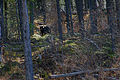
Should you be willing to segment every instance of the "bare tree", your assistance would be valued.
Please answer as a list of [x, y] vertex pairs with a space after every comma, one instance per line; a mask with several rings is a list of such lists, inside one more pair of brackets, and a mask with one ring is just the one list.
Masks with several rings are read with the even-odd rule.
[[26, 72], [26, 80], [34, 80], [33, 75], [33, 68], [32, 57], [31, 46], [30, 41], [31, 43], [30, 39], [30, 35], [29, 22], [29, 18], [28, 13], [27, 4], [26, 0], [22, 0], [22, 13], [24, 13], [22, 17], [23, 19], [23, 23], [22, 21], [23, 25], [22, 23], [23, 29], [23, 33], [24, 37], [23, 35], [24, 45], [25, 58]]
[[118, 23], [117, 21], [117, 27], [120, 34], [120, 0], [115, 0], [116, 2], [116, 9], [117, 15], [117, 19]]
[[7, 0], [4, 0], [4, 7], [5, 11], [4, 15], [5, 17], [4, 21], [5, 25], [4, 24], [5, 29], [4, 27], [5, 31], [4, 30], [5, 34], [4, 32], [5, 37], [5, 41], [7, 41], [8, 32], [7, 29], [7, 7], [8, 9], [7, 4]]
[[83, 0], [75, 0], [77, 12], [79, 21], [81, 28], [80, 29], [82, 36], [83, 39], [84, 37], [84, 26], [83, 13]]
[[84, 0], [85, 9], [89, 9], [89, 0]]
[[21, 40], [23, 40], [23, 28], [22, 23], [23, 25], [22, 21], [23, 23], [22, 18], [22, 4], [21, 0], [17, 0], [18, 2], [18, 6], [19, 18], [20, 24], [19, 24], [21, 35]]
[[34, 2], [31, 0], [30, 1], [30, 18], [31, 30], [31, 35], [35, 34], [34, 33], [34, 27], [33, 29], [34, 21]]
[[58, 20], [58, 27], [59, 35], [59, 39], [62, 40], [62, 31], [61, 18], [60, 9], [59, 0], [56, 0], [57, 8]]
[[114, 15], [115, 8], [114, 7], [115, 5], [114, 0], [106, 0], [106, 5], [107, 11], [108, 23], [110, 30], [111, 37], [112, 45], [112, 50], [114, 53], [115, 46], [115, 42], [114, 44], [115, 39], [114, 35], [113, 28], [115, 28], [114, 20], [115, 22], [114, 18], [115, 20], [115, 13]]
[[89, 4], [90, 12], [90, 19], [91, 23], [90, 21], [91, 29], [91, 34], [94, 34], [98, 32], [97, 27], [97, 16], [95, 16], [97, 12], [96, 13], [97, 4], [96, 0], [89, 0]]
[[67, 33], [69, 34], [70, 25], [69, 14], [69, 5], [68, 0], [65, 0], [66, 13], [67, 26]]
[[43, 0], [42, 3], [42, 8], [43, 20], [44, 24], [46, 24], [46, 0]]
[[72, 34], [74, 33], [73, 26], [72, 15], [72, 11], [71, 7], [72, 3], [71, 5], [72, 1], [70, 0], [68, 0], [69, 11], [70, 19], [70, 25], [71, 23], [70, 27], [71, 25], [70, 29]]
[[2, 42], [4, 38], [3, 39], [4, 27], [4, 23], [3, 10], [3, 0], [0, 0], [0, 63], [2, 60], [2, 53], [1, 49], [2, 45]]

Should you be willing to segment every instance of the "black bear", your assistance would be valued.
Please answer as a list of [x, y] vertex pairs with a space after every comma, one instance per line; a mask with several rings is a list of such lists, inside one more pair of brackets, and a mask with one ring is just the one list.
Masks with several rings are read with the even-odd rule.
[[49, 27], [45, 25], [41, 25], [40, 28], [40, 32], [42, 36], [46, 34], [51, 32]]

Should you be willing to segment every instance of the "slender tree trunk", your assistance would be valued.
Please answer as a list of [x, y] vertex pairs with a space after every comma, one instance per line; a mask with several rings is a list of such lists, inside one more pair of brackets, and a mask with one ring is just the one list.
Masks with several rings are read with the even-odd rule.
[[4, 42], [4, 23], [3, 10], [3, 0], [0, 0], [0, 62], [2, 62], [2, 42]]
[[43, 21], [45, 25], [46, 23], [46, 0], [43, 0], [42, 6], [43, 16]]
[[31, 35], [35, 34], [34, 33], [34, 27], [33, 29], [34, 21], [34, 5], [33, 1], [30, 1], [30, 17], [31, 29]]
[[118, 32], [120, 35], [120, 0], [115, 0], [116, 2], [116, 6], [117, 18], [117, 26]]
[[89, 9], [89, 0], [84, 0], [85, 8], [85, 9]]
[[2, 60], [2, 48], [1, 50], [2, 46], [2, 43], [4, 39], [4, 35], [3, 37], [4, 33], [4, 23], [3, 10], [3, 0], [0, 0], [0, 63]]
[[113, 29], [115, 27], [114, 22], [115, 21], [114, 18], [115, 17], [114, 12], [115, 12], [114, 7], [114, 0], [106, 0], [107, 5], [106, 3], [107, 12], [108, 16], [107, 14], [108, 18], [108, 24], [110, 28], [111, 37], [112, 45], [111, 47], [113, 52], [114, 52], [115, 46], [115, 41]]
[[18, 9], [18, 0], [16, 0], [16, 17], [17, 23], [16, 27], [18, 27], [18, 39], [20, 42], [20, 27], [19, 22]]
[[91, 34], [94, 34], [98, 32], [97, 27], [97, 20], [96, 11], [97, 5], [96, 0], [89, 0], [90, 13], [90, 19], [91, 23], [90, 21], [91, 29]]
[[5, 26], [5, 31], [4, 35], [5, 37], [5, 41], [7, 41], [8, 40], [7, 35], [8, 37], [7, 25], [7, 7], [8, 9], [7, 4], [7, 0], [4, 0], [4, 4], [5, 14], [5, 19], [4, 24], [5, 22], [4, 28]]
[[68, 0], [65, 0], [66, 13], [67, 26], [67, 32], [69, 35], [70, 31], [70, 26], [69, 13], [69, 5]]
[[30, 3], [30, 23], [32, 23], [33, 25], [34, 19], [34, 7], [33, 9], [34, 4], [31, 0]]
[[22, 23], [23, 25], [22, 16], [22, 4], [21, 0], [18, 0], [18, 9], [19, 15], [20, 25], [19, 23], [20, 27], [21, 37], [22, 42], [23, 40], [23, 28]]
[[73, 34], [74, 33], [73, 26], [72, 16], [72, 12], [71, 9], [72, 11], [71, 6], [71, 2], [72, 1], [68, 0], [69, 10], [70, 17], [71, 27], [71, 33]]
[[56, 0], [57, 5], [57, 9], [58, 21], [58, 25], [59, 37], [60, 40], [63, 40], [62, 35], [62, 31], [61, 18], [60, 9], [59, 0]]
[[71, 9], [73, 12], [73, 0], [70, 0]]
[[84, 26], [83, 13], [83, 0], [75, 0], [77, 12], [79, 21], [81, 28], [80, 29], [82, 37], [83, 39], [84, 37]]
[[3, 10], [3, 0], [1, 0], [0, 5], [0, 21], [1, 33], [1, 39], [3, 40], [5, 38], [4, 35], [4, 23]]
[[30, 38], [30, 32], [29, 21], [28, 10], [27, 5], [27, 1], [26, 0], [22, 0], [22, 13], [24, 13], [22, 17], [23, 19], [23, 25], [22, 23], [23, 27], [23, 32], [24, 38], [23, 36], [24, 42], [24, 47], [25, 51], [24, 49], [25, 53], [25, 58], [26, 72], [26, 80], [34, 80], [33, 75], [33, 68], [32, 57], [31, 46], [30, 41], [31, 43]]
[[75, 11], [75, 0], [70, 0], [71, 4], [71, 11]]

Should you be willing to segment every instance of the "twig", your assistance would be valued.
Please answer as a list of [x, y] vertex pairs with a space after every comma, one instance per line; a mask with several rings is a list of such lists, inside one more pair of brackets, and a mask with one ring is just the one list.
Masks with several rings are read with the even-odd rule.
[[87, 40], [95, 46], [96, 46], [97, 49], [100, 50], [100, 47], [93, 41], [91, 39], [85, 38]]

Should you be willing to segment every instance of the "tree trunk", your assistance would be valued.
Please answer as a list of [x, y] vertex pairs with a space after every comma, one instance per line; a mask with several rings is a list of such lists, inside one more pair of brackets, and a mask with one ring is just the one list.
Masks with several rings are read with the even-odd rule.
[[1, 33], [1, 39], [4, 39], [4, 23], [3, 10], [3, 0], [1, 0], [0, 5], [0, 21]]
[[59, 37], [60, 40], [63, 40], [62, 35], [62, 31], [61, 18], [60, 9], [59, 0], [56, 0], [57, 5], [57, 9], [58, 21], [58, 25]]
[[84, 0], [85, 10], [89, 9], [89, 0]]
[[96, 15], [97, 11], [96, 13], [97, 4], [96, 0], [89, 0], [90, 13], [90, 20], [91, 30], [91, 34], [94, 34], [98, 32], [97, 27], [97, 16]]
[[74, 13], [75, 9], [75, 1], [74, 0], [70, 0], [71, 4], [71, 11], [73, 11]]
[[7, 0], [4, 0], [4, 4], [5, 14], [5, 19], [4, 24], [5, 22], [4, 28], [5, 26], [4, 30], [5, 28], [4, 32], [5, 31], [4, 35], [5, 37], [5, 41], [7, 41], [8, 40], [7, 35], [8, 37], [7, 25]]
[[23, 29], [23, 34], [24, 36], [23, 37], [24, 41], [24, 45], [25, 57], [26, 72], [26, 80], [34, 80], [33, 75], [33, 68], [32, 57], [31, 46], [30, 41], [31, 43], [30, 38], [30, 33], [29, 24], [29, 20], [28, 13], [27, 4], [26, 0], [22, 0], [22, 13], [24, 13], [22, 17], [23, 19], [23, 23], [22, 21], [23, 25], [22, 23]]
[[117, 24], [118, 34], [120, 34], [120, 0], [115, 0], [116, 2], [116, 6], [117, 18]]
[[43, 21], [45, 25], [46, 23], [46, 4], [45, 0], [43, 0], [42, 5], [43, 18]]
[[0, 63], [2, 60], [2, 53], [1, 49], [2, 45], [2, 41], [4, 40], [3, 36], [4, 37], [3, 35], [4, 31], [4, 23], [3, 10], [3, 0], [0, 0]]
[[18, 40], [20, 41], [21, 34], [20, 33], [20, 27], [19, 22], [18, 9], [18, 0], [16, 0], [16, 17], [17, 23], [16, 27], [18, 28]]
[[70, 18], [71, 26], [71, 30], [70, 28], [72, 35], [74, 33], [73, 26], [72, 15], [71, 6], [71, 2], [72, 1], [68, 0], [69, 10]]
[[34, 21], [34, 5], [33, 1], [30, 1], [30, 18], [31, 30], [31, 35], [35, 34], [34, 33], [34, 27], [33, 29]]
[[83, 39], [84, 37], [84, 26], [83, 13], [83, 0], [75, 0], [77, 12], [79, 21], [81, 28], [80, 29], [82, 37]]
[[21, 0], [18, 0], [18, 9], [19, 15], [20, 25], [19, 23], [20, 27], [21, 37], [22, 42], [23, 40], [23, 25], [22, 27], [23, 22], [22, 17], [22, 4]]
[[112, 46], [111, 46], [113, 53], [115, 48], [115, 42], [114, 44], [115, 40], [114, 35], [113, 28], [115, 28], [114, 20], [115, 22], [114, 17], [115, 19], [114, 11], [115, 13], [114, 6], [114, 0], [106, 0], [106, 4], [107, 12], [108, 16], [107, 14], [108, 18], [108, 24], [110, 28], [110, 32], [111, 36]]
[[69, 5], [68, 0], [65, 0], [66, 13], [66, 17], [67, 25], [67, 32], [69, 35], [70, 31], [70, 26], [69, 13]]

